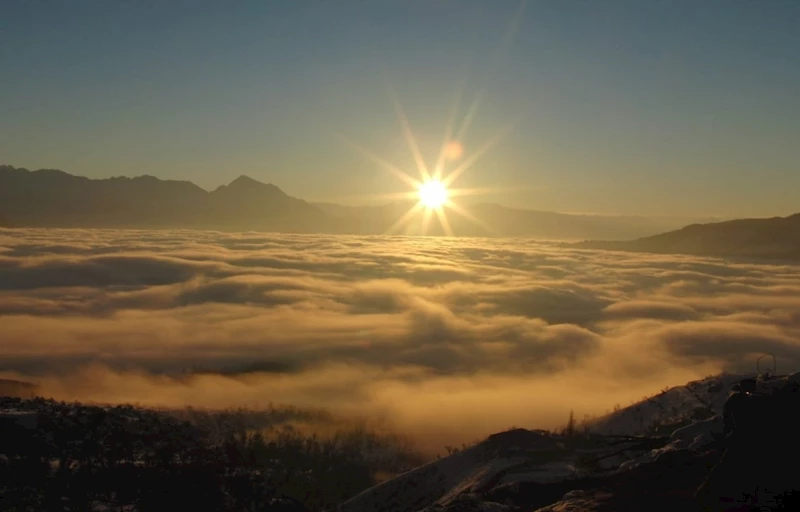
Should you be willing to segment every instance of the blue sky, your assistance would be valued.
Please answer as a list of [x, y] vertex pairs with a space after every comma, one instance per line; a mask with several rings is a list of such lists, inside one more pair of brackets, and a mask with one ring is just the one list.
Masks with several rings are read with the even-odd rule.
[[501, 189], [480, 199], [544, 210], [620, 213], [744, 216], [783, 215], [800, 211], [800, 3], [795, 0], [527, 1], [448, 0], [319, 0], [315, 1], [95, 0], [52, 1], [8, 0], [0, 3], [0, 162], [32, 169], [47, 167], [92, 177], [150, 174], [167, 179], [186, 179], [210, 189], [244, 174], [279, 185], [290, 194], [308, 199], [358, 203], [376, 195], [408, 190], [406, 185], [343, 143], [339, 135], [355, 141], [413, 174], [415, 165], [392, 106], [387, 84], [395, 89], [428, 162], [435, 159], [457, 91], [464, 86], [459, 114], [462, 118], [478, 92], [485, 91], [463, 143], [466, 157], [523, 112], [515, 128], [458, 179], [456, 186]]

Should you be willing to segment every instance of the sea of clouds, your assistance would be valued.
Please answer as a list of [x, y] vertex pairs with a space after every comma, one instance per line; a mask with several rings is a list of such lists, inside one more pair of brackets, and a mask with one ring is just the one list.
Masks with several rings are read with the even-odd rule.
[[[257, 407], [270, 402], [332, 409], [343, 414], [381, 417], [426, 443], [465, 441], [515, 425], [546, 429], [563, 424], [571, 409], [578, 415], [597, 414], [673, 385], [721, 371], [755, 371], [755, 357], [767, 351], [777, 355], [779, 371], [797, 370], [800, 362], [800, 267], [724, 261], [720, 259], [580, 250], [528, 240], [320, 236], [192, 231], [0, 229], [0, 376], [35, 380], [54, 398], [166, 406]], [[253, 364], [269, 371], [230, 375]], [[221, 372], [192, 375], [180, 372], [191, 368]]]

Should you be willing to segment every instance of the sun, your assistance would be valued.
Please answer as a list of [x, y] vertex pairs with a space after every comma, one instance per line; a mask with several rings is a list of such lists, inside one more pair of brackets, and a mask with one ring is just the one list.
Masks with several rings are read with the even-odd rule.
[[388, 235], [399, 232], [409, 235], [420, 234], [425, 235], [432, 220], [437, 219], [446, 236], [456, 236], [448, 216], [449, 212], [454, 213], [481, 228], [488, 233], [497, 233], [492, 227], [458, 204], [457, 197], [469, 195], [510, 192], [515, 189], [495, 188], [464, 188], [453, 185], [457, 179], [520, 123], [527, 109], [523, 109], [518, 116], [468, 155], [463, 141], [483, 95], [483, 88], [479, 91], [461, 122], [457, 124], [461, 95], [460, 90], [456, 93], [437, 160], [426, 162], [392, 84], [387, 80], [387, 89], [404, 136], [414, 162], [418, 177], [400, 167], [396, 166], [360, 144], [337, 132], [333, 132], [339, 139], [378, 166], [390, 172], [410, 187], [406, 191], [389, 194], [373, 195], [375, 199], [399, 199], [410, 204], [410, 208], [398, 217], [392, 225], [383, 232]]
[[447, 203], [448, 197], [448, 191], [446, 186], [442, 181], [432, 179], [424, 182], [420, 185], [418, 191], [420, 203], [425, 207], [429, 209], [439, 209]]
[[[514, 118], [482, 144], [474, 146], [467, 155], [467, 133], [486, 94], [490, 73], [484, 77], [484, 82], [476, 91], [464, 114], [461, 103], [466, 84], [462, 83], [457, 86], [445, 125], [445, 131], [437, 159], [430, 161], [426, 160], [393, 84], [389, 78], [389, 70], [384, 67], [384, 80], [387, 92], [412, 158], [418, 175], [394, 164], [340, 133], [337, 128], [333, 128], [333, 135], [381, 168], [390, 172], [410, 187], [402, 192], [374, 195], [374, 199], [400, 199], [402, 203], [391, 203], [400, 206], [407, 202], [410, 207], [383, 233], [388, 235], [400, 232], [408, 235], [427, 234], [430, 221], [437, 218], [445, 236], [456, 236], [448, 217], [448, 213], [453, 213], [480, 227], [487, 233], [498, 234], [496, 230], [460, 205], [458, 198], [467, 195], [508, 193], [515, 192], [517, 188], [464, 188], [455, 184], [456, 180], [471, 167], [529, 115], [529, 107], [521, 104], [516, 108]], [[498, 50], [507, 51], [516, 34], [526, 1], [522, 0], [511, 20]]]

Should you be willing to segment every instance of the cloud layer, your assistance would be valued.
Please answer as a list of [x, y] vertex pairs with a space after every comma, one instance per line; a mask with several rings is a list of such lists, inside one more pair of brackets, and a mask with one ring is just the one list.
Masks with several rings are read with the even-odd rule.
[[[432, 442], [479, 436], [512, 425], [547, 428], [563, 422], [569, 409], [592, 415], [660, 389], [721, 370], [753, 370], [756, 355], [773, 351], [784, 370], [800, 367], [800, 274], [798, 267], [734, 263], [708, 258], [602, 252], [520, 240], [275, 235], [256, 233], [229, 234], [205, 231], [0, 230], [0, 371], [36, 379], [57, 398], [123, 401], [162, 405], [237, 406], [276, 402], [331, 407], [348, 414], [380, 415]], [[268, 371], [237, 376], [180, 374], [187, 367], [227, 372], [257, 367]]]

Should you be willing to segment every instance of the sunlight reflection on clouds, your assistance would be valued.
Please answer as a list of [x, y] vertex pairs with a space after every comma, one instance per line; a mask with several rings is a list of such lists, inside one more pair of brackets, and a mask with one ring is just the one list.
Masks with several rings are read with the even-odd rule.
[[[775, 352], [782, 367], [797, 367], [800, 362], [800, 275], [794, 267], [723, 262], [719, 259], [590, 251], [524, 240], [438, 239], [427, 238], [314, 236], [188, 231], [42, 230], [0, 230], [0, 364], [6, 373], [45, 379], [56, 396], [130, 400], [178, 405], [185, 401], [217, 406], [271, 400], [384, 412], [402, 423], [422, 418], [435, 423], [433, 402], [452, 392], [463, 398], [460, 407], [476, 407], [494, 393], [508, 404], [497, 411], [496, 422], [513, 421], [516, 413], [546, 425], [561, 420], [562, 408], [534, 395], [556, 385], [591, 412], [716, 370], [751, 370], [754, 353]], [[271, 364], [273, 369], [248, 393], [184, 393], [178, 383], [165, 387], [164, 377], [140, 393], [109, 388], [114, 372], [136, 372], [143, 376], [195, 367], [231, 370], [256, 363]], [[105, 375], [95, 386], [77, 385], [80, 367]], [[526, 398], [539, 409], [520, 413], [520, 402]], [[471, 413], [453, 409], [451, 413], [460, 417]], [[211, 380], [194, 383], [206, 390]], [[334, 382], [346, 375], [347, 387]]]

